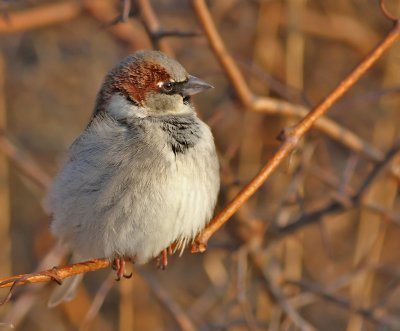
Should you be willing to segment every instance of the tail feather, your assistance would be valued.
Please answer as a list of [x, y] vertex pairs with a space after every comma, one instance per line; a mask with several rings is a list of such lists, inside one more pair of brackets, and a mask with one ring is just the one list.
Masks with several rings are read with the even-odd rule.
[[[78, 275], [67, 278], [63, 280], [62, 284], [56, 287], [53, 291], [48, 302], [48, 308], [52, 308], [56, 306], [65, 301], [70, 301], [75, 297], [76, 291], [83, 278], [83, 274], [78, 274]], [[82, 258], [75, 254], [73, 254], [70, 260], [70, 263], [76, 263], [82, 261]]]
[[63, 283], [54, 290], [49, 300], [48, 305], [49, 308], [52, 308], [56, 306], [65, 301], [69, 301], [73, 299], [75, 296], [78, 286], [83, 278], [83, 274], [78, 274], [80, 275], [73, 276], [63, 280]]

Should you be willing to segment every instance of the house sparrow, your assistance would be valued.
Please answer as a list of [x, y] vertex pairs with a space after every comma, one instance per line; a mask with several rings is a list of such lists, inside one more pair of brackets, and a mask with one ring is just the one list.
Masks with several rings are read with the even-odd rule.
[[[157, 51], [140, 51], [127, 57], [108, 73], [98, 94], [94, 112], [89, 125], [71, 146], [66, 162], [56, 178], [47, 198], [47, 208], [53, 217], [50, 228], [53, 234], [72, 249], [74, 262], [103, 257], [113, 260], [119, 278], [124, 275], [124, 263], [127, 258], [140, 265], [160, 255], [162, 267], [167, 264], [167, 249], [181, 250], [194, 239], [210, 220], [215, 206], [220, 185], [219, 168], [213, 137], [209, 127], [197, 117], [189, 96], [213, 87], [206, 82], [188, 74], [178, 62]], [[81, 276], [67, 278], [53, 294], [48, 306], [54, 306], [61, 302], [72, 298]]]

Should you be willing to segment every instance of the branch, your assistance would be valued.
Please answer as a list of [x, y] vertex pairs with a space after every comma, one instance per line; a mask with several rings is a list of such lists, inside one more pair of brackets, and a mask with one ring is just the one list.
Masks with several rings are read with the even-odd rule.
[[304, 280], [286, 280], [285, 283], [289, 284], [294, 285], [304, 290], [312, 293], [327, 301], [345, 309], [349, 309], [350, 311], [359, 315], [366, 319], [370, 320], [376, 324], [383, 325], [397, 330], [400, 326], [400, 320], [396, 318], [384, 315], [381, 310], [377, 309], [373, 307], [369, 309], [355, 306], [352, 303], [349, 299], [339, 295], [335, 295], [326, 290], [322, 287]]
[[[362, 155], [373, 162], [377, 162], [383, 159], [383, 153], [379, 150], [359, 137], [352, 131], [341, 126], [333, 120], [327, 117], [321, 117], [314, 123], [314, 127], [325, 134], [329, 137], [341, 143], [353, 151]], [[289, 102], [267, 97], [259, 97], [254, 100], [252, 107], [252, 111], [265, 113], [267, 114], [286, 115], [301, 118], [306, 116], [311, 110], [301, 105], [295, 105]]]
[[91, 323], [98, 314], [103, 304], [105, 299], [112, 288], [115, 282], [115, 275], [111, 272], [103, 282], [99, 289], [98, 289], [96, 294], [89, 309], [86, 314], [79, 328], [80, 331], [88, 330]]
[[145, 281], [161, 304], [168, 310], [182, 331], [193, 331], [197, 330], [197, 329], [189, 317], [181, 307], [173, 300], [165, 289], [143, 268], [136, 268], [136, 270], [142, 277]]
[[265, 262], [261, 260], [259, 254], [257, 254], [257, 250], [253, 248], [250, 255], [252, 261], [255, 267], [259, 270], [263, 277], [269, 293], [274, 300], [278, 303], [281, 308], [290, 319], [293, 323], [298, 328], [302, 331], [317, 331], [314, 327], [304, 319], [290, 303], [287, 299], [285, 295], [279, 285], [277, 281], [278, 275], [278, 269], [271, 264], [268, 271], [265, 265]]
[[[192, 246], [192, 252], [202, 252], [206, 250], [208, 240], [222, 226], [227, 222], [230, 218], [260, 187], [270, 176], [282, 162], [294, 149], [297, 145], [300, 139], [305, 135], [321, 116], [325, 114], [332, 105], [348, 91], [399, 37], [400, 33], [400, 24], [397, 20], [395, 26], [387, 35], [355, 68], [346, 78], [342, 80], [334, 90], [318, 105], [301, 120], [297, 125], [284, 131], [281, 135], [283, 142], [279, 149], [266, 165], [260, 171], [239, 193], [218, 215], [214, 217], [204, 230], [197, 237]], [[193, 5], [212, 47], [238, 93], [243, 104], [248, 107], [252, 106], [253, 99], [252, 95], [243, 78], [233, 61], [226, 51], [221, 39], [216, 30], [211, 17], [203, 0], [193, 0]]]
[[213, 20], [204, 0], [193, 0], [192, 2], [194, 10], [203, 29], [211, 47], [233, 86], [242, 104], [247, 108], [252, 108], [253, 98], [253, 94], [249, 88], [235, 62], [226, 49], [224, 44], [216, 28]]
[[[354, 207], [362, 201], [365, 193], [386, 166], [390, 163], [400, 150], [400, 139], [388, 152], [383, 160], [375, 166], [356, 193], [348, 199], [349, 204], [344, 204], [339, 201], [335, 201], [324, 207], [315, 211], [301, 215], [297, 220], [287, 225], [280, 227], [271, 226], [268, 230], [267, 234], [282, 237], [280, 236], [288, 235], [307, 225], [311, 224], [317, 221], [322, 217], [326, 215], [339, 212]], [[378, 211], [376, 206], [365, 204], [363, 207]]]
[[191, 31], [168, 30], [166, 30], [160, 29], [159, 31], [154, 32], [150, 34], [151, 39], [156, 43], [158, 43], [160, 39], [168, 37], [173, 37], [186, 38], [197, 37], [201, 35], [200, 33]]
[[[364, 25], [359, 21], [350, 16], [346, 16], [342, 14], [328, 13], [322, 13], [316, 10], [309, 8], [303, 8], [302, 14], [299, 16], [298, 27], [302, 32], [321, 37], [326, 39], [330, 39], [346, 43], [362, 54], [366, 52], [379, 41], [379, 37], [374, 30]], [[286, 27], [290, 24], [286, 15], [279, 15], [279, 20], [280, 24]], [[279, 10], [279, 4], [275, 3], [276, 9], [271, 7], [271, 10]]]
[[136, 6], [132, 8], [132, 4], [131, 0], [120, 0], [122, 3], [122, 10], [120, 14], [119, 14], [110, 21], [108, 23], [104, 23], [102, 27], [108, 28], [112, 26], [114, 26], [120, 23], [124, 23], [128, 22], [129, 18], [135, 17], [138, 14]]
[[[36, 302], [39, 290], [42, 289], [45, 283], [41, 283], [42, 286], [38, 286], [32, 287], [27, 291], [20, 295], [18, 297], [13, 303], [12, 307], [9, 308], [6, 314], [2, 317], [2, 321], [8, 323], [12, 323], [16, 329], [20, 324], [21, 324], [31, 308]], [[47, 254], [43, 257], [41, 261], [35, 269], [35, 272], [38, 272], [53, 265], [59, 265], [62, 259], [67, 253], [65, 245], [60, 244], [56, 244], [53, 248], [49, 250]]]
[[[145, 27], [154, 44], [153, 34], [154, 35], [162, 30], [161, 25], [149, 1], [147, 0], [138, 0], [138, 2]], [[169, 43], [164, 40], [158, 38], [156, 45], [161, 50], [172, 57], [174, 53]]]
[[28, 274], [23, 274], [2, 279], [0, 282], [0, 288], [4, 288], [13, 287], [16, 285], [22, 285], [30, 283], [50, 282], [51, 281], [62, 282], [63, 279], [76, 275], [83, 273], [94, 271], [101, 269], [107, 268], [111, 265], [109, 259], [96, 259], [80, 263], [68, 265], [63, 267], [56, 267], [40, 272]]
[[122, 22], [126, 22], [128, 20], [131, 10], [131, 0], [123, 0], [123, 9], [121, 17]]
[[29, 154], [25, 151], [15, 145], [4, 133], [0, 132], [0, 151], [4, 153], [22, 172], [34, 181], [41, 187], [45, 189], [49, 187], [51, 182], [51, 178]]
[[122, 24], [112, 24], [116, 17], [119, 17], [117, 12], [111, 2], [106, 0], [83, 0], [85, 7], [95, 19], [102, 23], [103, 26], [108, 26], [107, 31], [109, 31], [117, 38], [121, 41], [129, 45], [129, 50], [146, 49], [151, 48], [151, 43], [140, 23], [135, 20], [130, 20]]
[[7, 12], [7, 18], [0, 16], [0, 34], [13, 33], [24, 31], [72, 20], [81, 14], [84, 6], [78, 1], [70, 1], [68, 2], [62, 2], [53, 4], [49, 4], [27, 10], [15, 12]]
[[379, 2], [381, 10], [388, 20], [392, 21], [395, 25], [399, 19], [390, 13], [387, 9], [385, 5], [385, 0], [379, 0]]

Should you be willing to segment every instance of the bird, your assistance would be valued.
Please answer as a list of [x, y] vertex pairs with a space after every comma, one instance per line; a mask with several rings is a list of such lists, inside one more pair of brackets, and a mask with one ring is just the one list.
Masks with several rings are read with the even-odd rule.
[[[162, 268], [166, 266], [168, 253], [182, 251], [205, 227], [212, 217], [220, 188], [219, 165], [214, 139], [210, 129], [196, 114], [191, 96], [213, 87], [207, 82], [188, 73], [180, 63], [159, 51], [143, 50], [129, 55], [108, 72], [98, 93], [93, 113], [88, 125], [70, 147], [65, 160], [50, 189], [45, 203], [47, 211], [51, 215], [50, 230], [54, 236], [71, 250], [73, 263], [101, 257], [109, 259], [116, 270], [118, 280], [125, 275], [125, 260], [130, 260], [134, 263], [143, 264], [157, 258]], [[51, 307], [72, 299], [82, 276], [78, 275], [67, 279], [55, 289], [47, 304]]]

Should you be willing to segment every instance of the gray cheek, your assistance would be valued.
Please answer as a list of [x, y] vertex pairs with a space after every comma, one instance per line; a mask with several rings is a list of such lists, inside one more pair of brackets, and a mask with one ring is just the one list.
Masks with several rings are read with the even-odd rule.
[[182, 106], [183, 103], [182, 96], [178, 95], [170, 95], [159, 93], [149, 92], [146, 96], [144, 103], [149, 109], [153, 110], [158, 113], [178, 111]]

